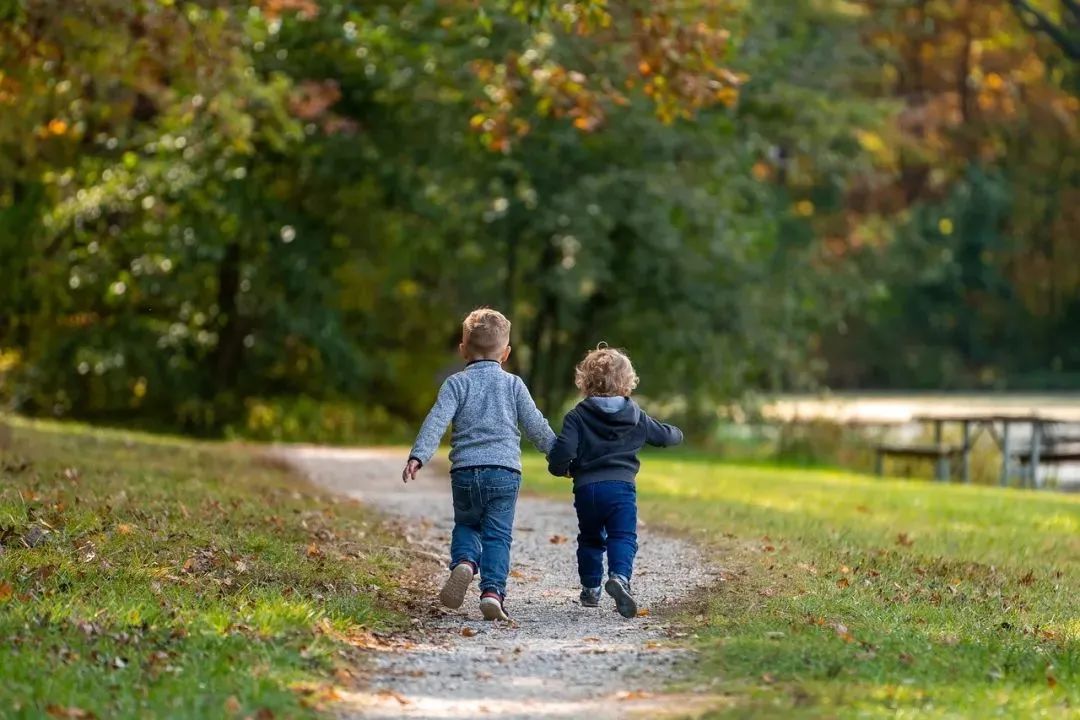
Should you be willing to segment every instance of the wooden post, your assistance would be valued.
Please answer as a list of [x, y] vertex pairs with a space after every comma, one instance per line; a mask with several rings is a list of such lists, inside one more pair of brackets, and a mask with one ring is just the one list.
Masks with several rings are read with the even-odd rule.
[[935, 420], [934, 425], [934, 436], [935, 446], [939, 453], [936, 460], [935, 479], [940, 482], [948, 481], [949, 477], [948, 457], [941, 452], [942, 448], [943, 432], [943, 422], [940, 420]]
[[1010, 462], [1011, 451], [1010, 442], [1010, 424], [1007, 419], [1003, 421], [1003, 429], [1001, 446], [1002, 456], [1002, 460], [1000, 484], [1003, 488], [1009, 486]]
[[1030, 460], [1029, 475], [1032, 488], [1041, 488], [1040, 465], [1040, 459], [1042, 426], [1038, 419], [1032, 422], [1032, 439]]
[[965, 484], [970, 484], [970, 465], [971, 443], [970, 425], [969, 421], [965, 420], [962, 425], [962, 479]]

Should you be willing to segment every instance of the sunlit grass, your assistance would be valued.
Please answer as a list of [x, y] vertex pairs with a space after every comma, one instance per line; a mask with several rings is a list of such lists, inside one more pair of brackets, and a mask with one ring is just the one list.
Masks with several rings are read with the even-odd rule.
[[[696, 678], [724, 697], [714, 715], [746, 717], [1067, 717], [1080, 706], [1080, 496], [879, 479], [836, 471], [730, 465], [693, 455], [649, 453], [644, 458], [638, 491], [643, 517], [702, 541], [725, 573], [714, 592], [690, 602], [685, 618], [696, 634]], [[537, 457], [530, 456], [526, 470], [526, 487], [570, 501], [569, 480], [547, 477]], [[647, 527], [641, 552], [648, 552]]]
[[[17, 424], [12, 447], [0, 453], [0, 656], [0, 715], [31, 718], [76, 707], [101, 717], [192, 718], [253, 715], [264, 708], [281, 718], [314, 715], [329, 695], [329, 679], [343, 654], [357, 661], [343, 635], [395, 627], [404, 619], [386, 610], [399, 591], [393, 579], [401, 568], [382, 550], [394, 543], [361, 506], [322, 495], [285, 470], [244, 449], [71, 426]], [[25, 541], [43, 530], [41, 544]]]

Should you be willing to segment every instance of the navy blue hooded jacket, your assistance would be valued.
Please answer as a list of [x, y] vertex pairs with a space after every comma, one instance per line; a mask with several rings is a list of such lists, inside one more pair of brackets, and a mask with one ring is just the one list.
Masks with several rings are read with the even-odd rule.
[[623, 403], [612, 406], [612, 398], [589, 398], [583, 400], [565, 415], [561, 432], [548, 456], [549, 470], [555, 476], [570, 475], [574, 480], [574, 489], [596, 482], [614, 480], [634, 483], [640, 466], [637, 455], [644, 445], [669, 446], [680, 444], [683, 440], [683, 433], [677, 427], [659, 422], [648, 416], [631, 398], [618, 398]]

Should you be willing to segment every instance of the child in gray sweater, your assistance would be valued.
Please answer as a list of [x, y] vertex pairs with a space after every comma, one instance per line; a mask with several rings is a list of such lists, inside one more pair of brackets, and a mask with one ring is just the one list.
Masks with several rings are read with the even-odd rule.
[[550, 425], [537, 408], [522, 379], [501, 369], [512, 351], [509, 345], [511, 322], [499, 312], [484, 307], [469, 314], [463, 322], [460, 352], [467, 363], [465, 369], [449, 377], [440, 388], [436, 402], [420, 429], [401, 478], [407, 483], [432, 458], [447, 427], [452, 424], [450, 457], [454, 520], [450, 551], [450, 574], [440, 593], [440, 601], [449, 608], [460, 608], [475, 574], [480, 574], [480, 609], [486, 620], [509, 619], [504, 606], [516, 502], [521, 483], [520, 426], [531, 443], [546, 456], [556, 439]]

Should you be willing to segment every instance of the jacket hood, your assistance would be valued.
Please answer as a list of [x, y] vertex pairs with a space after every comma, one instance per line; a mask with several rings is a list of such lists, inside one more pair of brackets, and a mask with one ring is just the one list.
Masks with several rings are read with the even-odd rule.
[[634, 430], [640, 421], [641, 413], [640, 409], [633, 400], [627, 398], [623, 407], [615, 412], [610, 412], [591, 398], [587, 398], [579, 404], [582, 411], [580, 415], [583, 422], [588, 425], [590, 429], [600, 437], [609, 440], [615, 440]]

